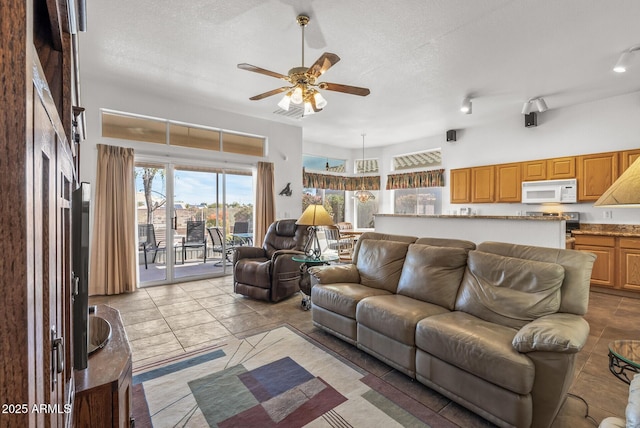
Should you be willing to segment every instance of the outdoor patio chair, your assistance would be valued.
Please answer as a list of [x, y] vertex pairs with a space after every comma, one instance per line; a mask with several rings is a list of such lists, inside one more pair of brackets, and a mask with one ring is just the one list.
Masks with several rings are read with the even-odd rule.
[[340, 229], [334, 225], [332, 226], [325, 226], [324, 229], [325, 238], [327, 243], [327, 248], [330, 250], [336, 251], [341, 261], [351, 261], [351, 258], [353, 250], [353, 236], [342, 236]]
[[205, 230], [205, 221], [187, 221], [186, 236], [182, 240], [182, 264], [184, 264], [186, 257], [187, 249], [195, 249], [202, 248], [203, 256], [203, 262], [206, 263], [207, 249]]
[[138, 233], [139, 251], [143, 252], [144, 261], [145, 265], [145, 269], [148, 269], [148, 264], [147, 253], [153, 252], [152, 263], [155, 263], [157, 252], [165, 249], [160, 247], [163, 241], [156, 241], [155, 230], [154, 224], [138, 224]]
[[229, 257], [230, 254], [233, 253], [235, 247], [232, 242], [225, 240], [222, 230], [218, 227], [211, 228], [207, 228], [208, 233], [212, 243], [211, 249], [213, 253], [221, 253], [221, 259], [220, 264], [224, 263], [233, 264]]

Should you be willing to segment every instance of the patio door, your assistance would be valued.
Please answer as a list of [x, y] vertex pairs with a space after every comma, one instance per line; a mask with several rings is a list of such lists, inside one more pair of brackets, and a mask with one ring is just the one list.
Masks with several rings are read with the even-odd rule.
[[[251, 170], [232, 170], [181, 164], [152, 165], [139, 163], [136, 167], [138, 202], [139, 275], [141, 285], [152, 285], [219, 276], [230, 274], [233, 246], [238, 244], [233, 234], [233, 225], [238, 219], [250, 223], [249, 230], [242, 235], [248, 237], [253, 228], [253, 179]], [[155, 167], [155, 177], [145, 185], [145, 171]], [[152, 234], [156, 235], [156, 249], [148, 236]], [[248, 238], [239, 244], [251, 243]]]

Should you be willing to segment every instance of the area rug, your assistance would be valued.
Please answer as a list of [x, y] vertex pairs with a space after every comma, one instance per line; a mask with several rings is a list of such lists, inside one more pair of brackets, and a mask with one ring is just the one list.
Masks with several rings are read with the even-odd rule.
[[232, 339], [212, 348], [156, 366], [137, 369], [133, 379], [134, 384], [141, 384], [146, 398], [153, 427], [323, 427], [420, 426], [449, 428], [456, 426], [398, 389], [338, 356], [287, 325], [242, 340]]

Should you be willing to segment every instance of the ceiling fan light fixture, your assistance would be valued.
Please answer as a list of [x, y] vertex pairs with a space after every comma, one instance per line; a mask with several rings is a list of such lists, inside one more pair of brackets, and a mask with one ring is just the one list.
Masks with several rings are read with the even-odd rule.
[[472, 114], [472, 103], [470, 98], [468, 97], [466, 97], [463, 101], [461, 106], [460, 111], [465, 114]]
[[319, 109], [323, 109], [327, 104], [327, 103], [326, 99], [322, 96], [320, 92], [315, 92], [314, 96], [316, 108]]
[[289, 93], [287, 93], [278, 103], [277, 105], [283, 110], [288, 111], [290, 106], [291, 98], [291, 94]]
[[291, 101], [295, 104], [301, 104], [303, 101], [303, 92], [301, 87], [297, 86], [294, 90], [291, 96]]
[[303, 116], [314, 114], [315, 112], [311, 103], [312, 102], [306, 101], [304, 104], [304, 111]]

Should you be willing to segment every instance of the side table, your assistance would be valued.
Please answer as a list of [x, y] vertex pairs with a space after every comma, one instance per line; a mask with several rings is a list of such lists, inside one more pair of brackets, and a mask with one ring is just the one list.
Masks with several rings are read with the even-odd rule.
[[301, 307], [305, 310], [309, 310], [311, 307], [311, 283], [308, 272], [307, 273], [309, 267], [324, 265], [328, 265], [330, 262], [339, 260], [339, 256], [331, 254], [329, 255], [322, 255], [318, 258], [312, 257], [305, 255], [296, 255], [292, 256], [292, 260], [301, 263], [300, 269], [301, 275], [299, 286], [303, 296], [301, 303]]
[[609, 369], [616, 377], [628, 384], [630, 384], [631, 380], [628, 374], [631, 373], [640, 373], [640, 340], [616, 340], [609, 343]]

